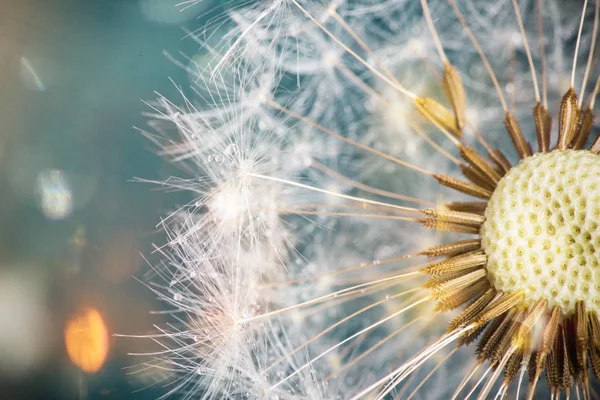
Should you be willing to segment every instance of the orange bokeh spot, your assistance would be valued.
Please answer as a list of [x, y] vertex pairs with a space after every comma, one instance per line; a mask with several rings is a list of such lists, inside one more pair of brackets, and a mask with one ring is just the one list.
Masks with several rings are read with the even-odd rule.
[[65, 330], [65, 340], [67, 352], [72, 362], [82, 370], [88, 373], [94, 373], [100, 370], [106, 359], [109, 347], [109, 337], [106, 325], [101, 315], [96, 309], [88, 308], [77, 314], [66, 323]]

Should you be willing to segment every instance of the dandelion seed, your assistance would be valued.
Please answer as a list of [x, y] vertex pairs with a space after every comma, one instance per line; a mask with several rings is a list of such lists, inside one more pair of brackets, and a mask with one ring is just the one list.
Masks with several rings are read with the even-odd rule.
[[[338, 1], [280, 0], [240, 6], [229, 15], [232, 31], [208, 50], [214, 59], [207, 66], [195, 65], [191, 57], [180, 63], [192, 75], [197, 104], [183, 96], [182, 107], [161, 97], [154, 105], [157, 131], [166, 136], [173, 127], [181, 139], [148, 134], [190, 177], [167, 180], [166, 187], [188, 191], [195, 198], [162, 223], [170, 242], [159, 249], [166, 261], [154, 269], [160, 283], [150, 286], [170, 307], [174, 322], [150, 337], [163, 346], [150, 364], [171, 371], [168, 394], [189, 398], [358, 399], [409, 398], [535, 398], [576, 394], [590, 400], [600, 369], [600, 274], [598, 257], [600, 213], [600, 146], [593, 112], [600, 85], [596, 40], [600, 1], [585, 1], [576, 9], [557, 1]], [[198, 31], [195, 40], [206, 46]]]

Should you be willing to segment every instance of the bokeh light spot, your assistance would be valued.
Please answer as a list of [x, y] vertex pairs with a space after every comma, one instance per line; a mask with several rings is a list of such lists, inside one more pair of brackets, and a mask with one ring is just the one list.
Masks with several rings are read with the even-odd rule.
[[88, 373], [95, 373], [101, 369], [106, 359], [109, 348], [109, 339], [107, 327], [101, 315], [96, 309], [89, 308], [76, 315], [68, 321], [65, 327], [65, 340], [67, 352], [72, 362], [82, 370]]
[[37, 191], [39, 195], [40, 208], [46, 217], [57, 220], [67, 217], [72, 212], [72, 193], [70, 184], [67, 177], [63, 171], [54, 169], [45, 169], [39, 173], [37, 181]]

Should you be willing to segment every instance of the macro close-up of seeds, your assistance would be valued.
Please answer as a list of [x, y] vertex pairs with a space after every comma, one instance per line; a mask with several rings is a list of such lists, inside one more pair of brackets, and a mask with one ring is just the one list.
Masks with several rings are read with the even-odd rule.
[[[596, 103], [600, 89], [600, 0], [180, 0], [139, 0], [134, 12], [165, 29], [151, 38], [162, 51], [150, 55], [127, 45], [141, 60], [125, 63], [130, 78], [115, 81], [115, 89], [140, 71], [138, 92], [130, 88], [110, 97], [142, 99], [129, 126], [135, 141], [105, 151], [111, 155], [135, 200], [103, 201], [99, 190], [89, 197], [122, 214], [98, 213], [130, 224], [127, 237], [106, 228], [99, 246], [85, 240], [99, 223], [89, 217], [69, 243], [81, 243], [81, 260], [100, 261], [111, 273], [103, 290], [92, 273], [77, 296], [64, 296], [64, 347], [79, 398], [118, 398], [128, 391], [136, 398], [183, 399], [355, 400], [412, 399], [600, 399], [600, 134]], [[38, 182], [59, 186], [70, 177], [73, 189], [66, 196], [40, 194], [38, 209], [50, 220], [77, 218], [77, 180], [66, 171], [51, 169], [38, 176]], [[22, 74], [44, 91], [33, 61], [20, 57]], [[149, 164], [124, 162], [133, 146]], [[27, 174], [7, 167], [8, 180], [18, 182]], [[108, 370], [127, 385], [109, 385]], [[140, 38], [158, 28], [150, 25], [131, 37]], [[11, 166], [17, 152], [6, 151], [6, 165]], [[105, 242], [113, 245], [110, 255], [102, 256]], [[58, 201], [67, 199], [69, 207], [55, 208]], [[4, 338], [0, 327], [0, 359]], [[147, 70], [155, 62], [164, 66]]]
[[153, 129], [142, 131], [158, 146], [158, 152], [190, 174], [165, 180], [161, 186], [191, 192], [192, 200], [161, 222], [170, 242], [158, 249], [164, 258], [147, 285], [168, 303], [176, 319], [149, 336], [164, 348], [143, 365], [168, 370], [169, 394], [190, 398], [400, 398], [593, 398], [600, 365], [600, 232], [600, 142], [593, 112], [600, 83], [597, 62], [598, 2], [508, 1], [319, 1], [281, 0], [241, 5], [220, 18], [188, 34], [204, 49], [203, 60], [182, 54], [169, 56], [190, 74], [193, 90], [180, 87], [181, 99], [160, 97], [150, 104]]

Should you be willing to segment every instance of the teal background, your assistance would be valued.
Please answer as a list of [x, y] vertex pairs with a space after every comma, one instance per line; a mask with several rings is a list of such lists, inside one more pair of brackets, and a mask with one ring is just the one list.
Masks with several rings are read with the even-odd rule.
[[[175, 7], [177, 0], [0, 0], [0, 285], [5, 276], [25, 276], [36, 281], [47, 329], [32, 335], [43, 335], [44, 351], [33, 365], [15, 373], [0, 370], [0, 399], [111, 399], [158, 398], [164, 391], [160, 386], [135, 392], [148, 383], [126, 369], [142, 360], [127, 353], [155, 351], [150, 340], [112, 337], [108, 359], [101, 371], [95, 374], [81, 373], [67, 358], [63, 337], [64, 324], [82, 307], [90, 306], [99, 310], [112, 334], [144, 334], [152, 331], [152, 325], [163, 318], [149, 313], [161, 307], [151, 292], [133, 276], [143, 280], [149, 264], [159, 259], [152, 252], [152, 243], [163, 244], [165, 240], [156, 225], [180, 200], [177, 194], [165, 194], [156, 184], [135, 182], [135, 178], [160, 180], [176, 172], [156, 154], [157, 150], [135, 127], [145, 128], [149, 119], [141, 114], [150, 109], [141, 101], [155, 99], [155, 91], [173, 98], [177, 93], [169, 78], [180, 84], [187, 83], [187, 75], [163, 54], [164, 50], [192, 55], [198, 51], [198, 44], [186, 39], [182, 27], [198, 28], [208, 19], [224, 10], [217, 2], [204, 1], [180, 14]], [[58, 169], [70, 178], [73, 209], [66, 217], [55, 220], [42, 213], [35, 177], [44, 169]], [[25, 305], [17, 298], [4, 299], [0, 295], [0, 308], [11, 310], [8, 315], [0, 315], [0, 323], [18, 327]], [[26, 299], [29, 294], [16, 288]]]

